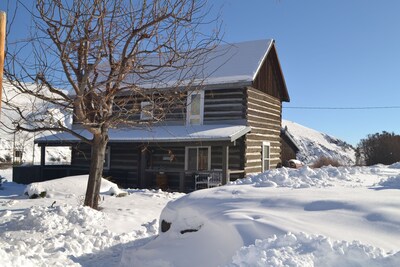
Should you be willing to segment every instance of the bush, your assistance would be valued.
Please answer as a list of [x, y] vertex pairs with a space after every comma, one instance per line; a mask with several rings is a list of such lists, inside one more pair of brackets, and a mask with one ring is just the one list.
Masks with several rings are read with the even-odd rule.
[[365, 162], [366, 165], [371, 166], [369, 165], [382, 164], [389, 165], [394, 163], [400, 161], [400, 136], [393, 133], [389, 133], [384, 131], [385, 132], [368, 135], [367, 138], [361, 140], [357, 148], [357, 157]]
[[312, 167], [315, 168], [320, 168], [324, 166], [330, 166], [337, 167], [341, 166], [341, 165], [338, 160], [332, 158], [326, 157], [320, 157], [318, 160], [313, 163]]

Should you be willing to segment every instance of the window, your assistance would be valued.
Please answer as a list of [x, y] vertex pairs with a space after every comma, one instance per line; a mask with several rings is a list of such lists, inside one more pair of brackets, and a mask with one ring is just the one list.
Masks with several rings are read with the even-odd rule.
[[201, 91], [197, 92], [190, 92], [188, 93], [187, 104], [187, 124], [190, 125], [200, 125], [203, 123], [204, 103], [204, 91]]
[[210, 170], [211, 168], [211, 147], [186, 147], [186, 154], [185, 169], [188, 170], [194, 170], [203, 171]]
[[110, 168], [110, 148], [108, 145], [106, 148], [104, 162], [103, 167], [105, 170], [109, 170]]
[[149, 101], [144, 101], [142, 102], [141, 103], [141, 110], [140, 119], [143, 120], [149, 120], [153, 119], [153, 103]]
[[263, 172], [270, 169], [270, 143], [268, 142], [263, 142], [262, 145], [262, 170]]

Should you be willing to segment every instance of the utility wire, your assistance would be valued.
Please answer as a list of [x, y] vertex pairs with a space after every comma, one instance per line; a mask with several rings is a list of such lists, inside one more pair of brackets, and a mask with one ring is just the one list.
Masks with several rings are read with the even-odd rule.
[[374, 106], [364, 107], [323, 107], [297, 106], [290, 106], [288, 107], [282, 107], [285, 109], [296, 109], [315, 110], [367, 110], [386, 109], [400, 109], [400, 106], [378, 106], [372, 107]]

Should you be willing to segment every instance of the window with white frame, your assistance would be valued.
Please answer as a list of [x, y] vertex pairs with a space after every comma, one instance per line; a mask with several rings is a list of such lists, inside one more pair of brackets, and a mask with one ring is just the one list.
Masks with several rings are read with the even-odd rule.
[[270, 143], [268, 142], [263, 142], [262, 145], [262, 170], [263, 172], [270, 169]]
[[144, 101], [142, 102], [141, 103], [141, 108], [140, 119], [143, 120], [149, 120], [153, 119], [153, 103], [150, 101]]
[[203, 124], [204, 106], [204, 91], [193, 91], [188, 93], [187, 102], [187, 124], [190, 125], [199, 125]]
[[110, 150], [111, 150], [109, 146], [107, 146], [105, 151], [105, 155], [104, 160], [103, 167], [105, 170], [109, 170], [110, 168]]
[[206, 171], [211, 169], [211, 147], [186, 147], [185, 155], [185, 169], [188, 170]]

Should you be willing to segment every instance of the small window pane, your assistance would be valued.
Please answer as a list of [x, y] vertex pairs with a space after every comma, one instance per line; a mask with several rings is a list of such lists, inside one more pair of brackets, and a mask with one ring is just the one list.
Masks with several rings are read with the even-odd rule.
[[191, 105], [190, 113], [191, 111], [191, 116], [199, 116], [200, 114], [200, 109], [201, 95], [199, 94], [192, 94], [191, 96], [191, 100], [190, 107]]
[[105, 151], [105, 154], [103, 166], [104, 169], [109, 169], [110, 167], [110, 147], [107, 147]]
[[148, 120], [153, 118], [153, 104], [151, 102], [145, 101], [146, 102], [141, 102], [141, 110], [140, 119], [143, 120]]
[[270, 157], [269, 153], [270, 155], [269, 146], [267, 145], [265, 145], [263, 151], [264, 149], [264, 159], [269, 159]]
[[268, 160], [264, 160], [264, 171], [269, 170], [270, 169], [269, 162], [269, 158]]
[[188, 170], [197, 170], [197, 148], [189, 148], [188, 151]]
[[202, 171], [207, 170], [208, 170], [208, 148], [199, 148], [199, 159], [198, 170]]
[[190, 121], [191, 126], [192, 125], [196, 125], [200, 124], [200, 118], [191, 118]]

